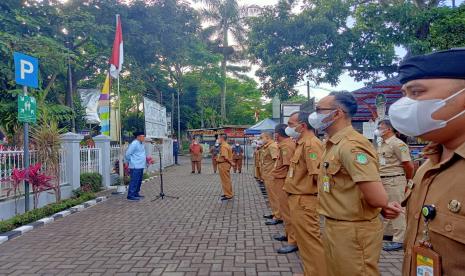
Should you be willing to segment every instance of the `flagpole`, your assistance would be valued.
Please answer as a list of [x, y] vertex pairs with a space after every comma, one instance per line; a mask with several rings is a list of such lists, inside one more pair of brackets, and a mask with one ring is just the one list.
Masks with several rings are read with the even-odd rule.
[[117, 113], [118, 119], [118, 125], [117, 129], [118, 131], [118, 137], [120, 149], [119, 162], [119, 171], [120, 181], [121, 179], [120, 185], [124, 185], [124, 175], [123, 156], [124, 151], [123, 149], [122, 138], [122, 134], [121, 113], [121, 106], [120, 85], [120, 80], [119, 75], [118, 73], [117, 81], [117, 85], [118, 105], [118, 115]]

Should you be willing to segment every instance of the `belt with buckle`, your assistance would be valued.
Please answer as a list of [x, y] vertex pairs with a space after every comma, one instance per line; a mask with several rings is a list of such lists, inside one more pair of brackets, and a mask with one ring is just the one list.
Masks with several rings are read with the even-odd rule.
[[405, 174], [399, 174], [395, 175], [383, 176], [380, 177], [383, 178], [389, 178], [401, 176], [405, 176]]

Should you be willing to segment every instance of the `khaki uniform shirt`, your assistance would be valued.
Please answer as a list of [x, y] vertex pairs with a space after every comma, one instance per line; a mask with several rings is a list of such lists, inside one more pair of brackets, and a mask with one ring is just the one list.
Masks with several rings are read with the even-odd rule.
[[418, 245], [423, 236], [424, 224], [421, 209], [423, 205], [434, 205], [436, 209], [436, 216], [429, 223], [429, 234], [433, 250], [442, 257], [442, 275], [446, 276], [465, 275], [465, 263], [463, 255], [465, 251], [465, 183], [464, 179], [465, 173], [465, 142], [460, 147], [456, 149], [454, 155], [451, 159], [440, 162], [442, 146], [428, 145], [423, 152], [428, 158], [425, 164], [420, 167], [414, 178], [414, 187], [408, 191], [403, 204], [407, 206], [407, 228], [404, 246], [405, 250], [403, 271], [403, 275], [417, 275], [409, 274], [413, 266], [412, 246]]
[[261, 165], [261, 169], [262, 177], [265, 179], [274, 179], [271, 175], [271, 171], [272, 171], [275, 165], [276, 160], [278, 157], [278, 146], [276, 142], [272, 141], [271, 141], [267, 143], [267, 144], [263, 146], [261, 154], [260, 153], [262, 162]]
[[380, 176], [394, 176], [399, 175], [405, 173], [401, 162], [411, 161], [411, 157], [410, 155], [408, 146], [401, 140], [394, 136], [393, 136], [383, 141], [380, 147], [378, 147], [378, 154], [380, 165]]
[[278, 154], [278, 158], [275, 165], [275, 166], [272, 172], [273, 177], [277, 179], [283, 179], [287, 176], [290, 164], [291, 164], [291, 159], [293, 156], [296, 146], [296, 144], [289, 138], [288, 138], [278, 143], [279, 150]]
[[381, 209], [370, 206], [365, 200], [361, 191], [357, 186], [357, 182], [363, 182], [380, 181], [378, 162], [376, 151], [371, 143], [351, 126], [341, 130], [329, 139], [326, 145], [318, 183], [319, 195], [319, 213], [329, 218], [346, 221], [364, 221], [373, 219], [379, 215]]
[[225, 142], [221, 144], [219, 154], [217, 158], [217, 162], [220, 163], [231, 161], [232, 163], [232, 150], [230, 145], [226, 142]]
[[318, 166], [322, 157], [323, 147], [321, 142], [315, 135], [307, 134], [303, 134], [299, 139], [293, 156], [291, 160], [291, 164], [289, 170], [283, 189], [290, 194], [316, 195], [318, 193], [317, 184], [317, 180], [319, 172]]

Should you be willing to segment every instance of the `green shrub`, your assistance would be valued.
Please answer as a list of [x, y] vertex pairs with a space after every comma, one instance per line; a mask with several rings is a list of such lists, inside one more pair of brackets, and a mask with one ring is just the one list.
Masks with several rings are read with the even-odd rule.
[[95, 198], [95, 195], [92, 193], [82, 193], [79, 197], [67, 199], [62, 201], [58, 203], [53, 203], [45, 206], [41, 208], [34, 209], [23, 214], [15, 216], [7, 220], [0, 221], [0, 233], [8, 232], [16, 228], [30, 223], [38, 220], [52, 215], [56, 213], [70, 208], [77, 205]]
[[143, 180], [145, 180], [151, 177], [150, 176], [148, 173], [144, 173], [143, 176]]
[[98, 173], [82, 173], [80, 176], [80, 180], [81, 190], [86, 191], [97, 192], [101, 190], [102, 188], [102, 176]]

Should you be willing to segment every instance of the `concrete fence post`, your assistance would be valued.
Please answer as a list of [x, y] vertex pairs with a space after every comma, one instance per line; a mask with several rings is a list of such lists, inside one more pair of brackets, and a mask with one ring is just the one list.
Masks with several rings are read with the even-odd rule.
[[96, 148], [100, 148], [100, 159], [102, 179], [102, 185], [106, 188], [110, 187], [111, 183], [111, 179], [110, 177], [112, 169], [112, 165], [110, 162], [111, 149], [110, 144], [111, 138], [105, 135], [99, 135], [93, 138]]
[[61, 139], [64, 152], [66, 168], [66, 182], [70, 184], [73, 190], [80, 188], [80, 143], [83, 138], [83, 136], [72, 132], [68, 132], [68, 133], [61, 135]]

